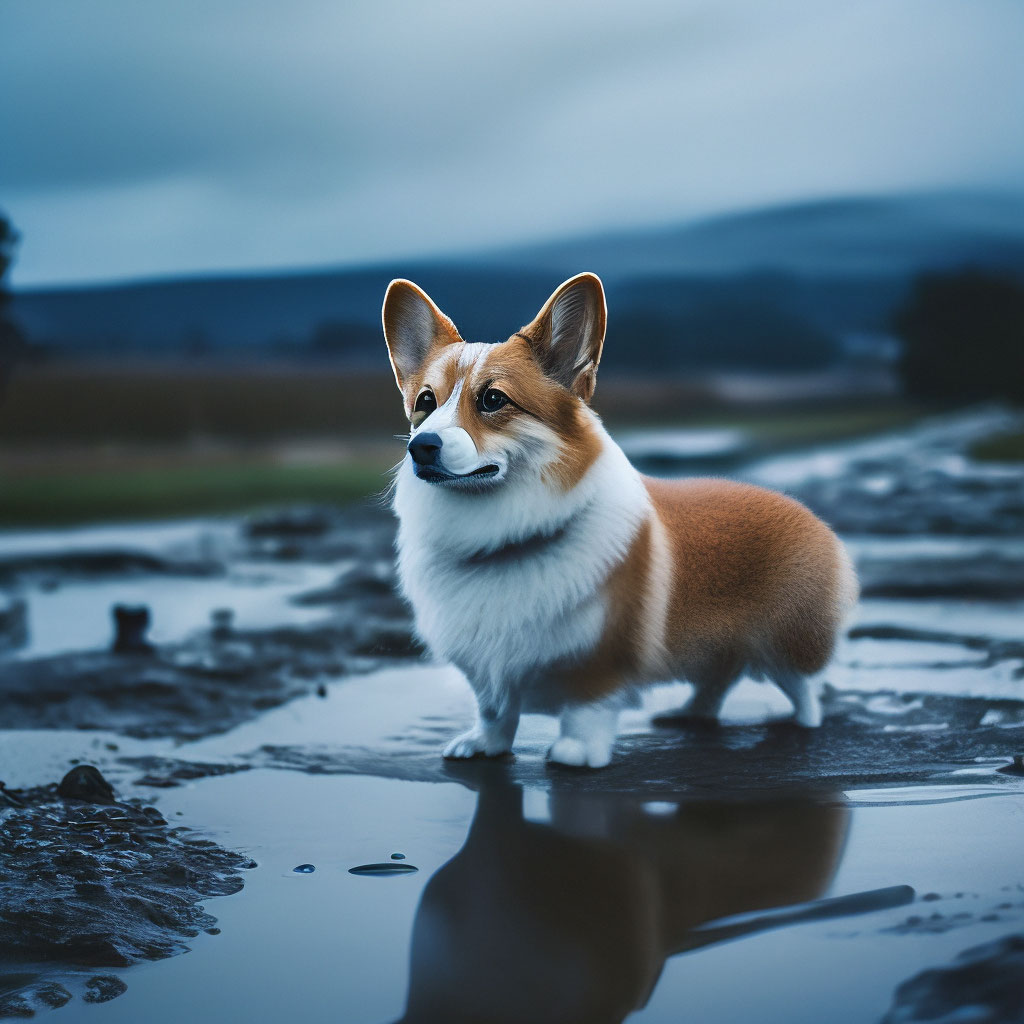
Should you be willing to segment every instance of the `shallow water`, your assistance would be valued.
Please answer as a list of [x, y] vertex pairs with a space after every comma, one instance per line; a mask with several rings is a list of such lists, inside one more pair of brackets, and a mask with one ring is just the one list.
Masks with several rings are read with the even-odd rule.
[[[596, 1017], [581, 1009], [591, 997], [626, 1011], [646, 1003], [636, 1021], [860, 1021], [880, 1019], [897, 984], [921, 968], [1020, 925], [1024, 909], [1018, 848], [1024, 837], [1024, 795], [955, 800], [976, 791], [944, 790], [938, 803], [930, 791], [887, 791], [887, 802], [849, 805], [842, 794], [773, 804], [661, 803], [654, 808], [590, 795], [582, 799], [500, 786], [475, 793], [465, 786], [262, 771], [203, 781], [160, 797], [158, 807], [191, 820], [220, 822], [209, 836], [251, 855], [259, 864], [240, 895], [206, 901], [223, 932], [196, 940], [192, 954], [122, 972], [129, 991], [101, 1009], [70, 1003], [61, 1019], [149, 1020], [372, 1021], [407, 1020], [619, 1020], [618, 1012]], [[753, 931], [717, 944], [707, 922], [785, 904], [899, 886], [913, 886], [918, 902], [805, 923]], [[398, 846], [420, 870], [416, 875], [382, 878], [351, 876], [349, 866], [389, 855]], [[943, 930], [907, 927], [907, 919], [936, 913], [951, 922]], [[296, 875], [291, 869], [302, 860], [317, 866], [314, 874]]]
[[199, 629], [208, 628], [215, 609], [232, 608], [235, 626], [242, 629], [263, 629], [282, 624], [311, 624], [327, 617], [323, 609], [295, 606], [290, 599], [307, 590], [329, 583], [336, 574], [332, 569], [304, 566], [267, 571], [263, 566], [248, 573], [241, 567], [231, 576], [197, 580], [171, 577], [140, 578], [127, 581], [67, 582], [56, 588], [29, 588], [23, 595], [28, 603], [29, 643], [17, 652], [19, 658], [35, 658], [71, 652], [108, 648], [113, 637], [110, 609], [115, 604], [146, 604], [151, 610], [155, 624], [148, 637], [160, 645], [180, 642]]

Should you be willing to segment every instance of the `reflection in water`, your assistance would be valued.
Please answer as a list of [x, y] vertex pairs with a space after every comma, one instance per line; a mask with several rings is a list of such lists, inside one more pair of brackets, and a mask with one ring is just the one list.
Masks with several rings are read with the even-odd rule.
[[774, 916], [699, 931], [699, 926], [717, 919], [815, 899], [825, 891], [839, 864], [850, 812], [837, 802], [806, 799], [645, 804], [636, 799], [553, 792], [550, 825], [523, 820], [522, 789], [498, 778], [484, 784], [465, 846], [427, 883], [413, 930], [409, 994], [404, 1024], [432, 1022], [618, 1022], [647, 1002], [668, 956], [780, 923]]

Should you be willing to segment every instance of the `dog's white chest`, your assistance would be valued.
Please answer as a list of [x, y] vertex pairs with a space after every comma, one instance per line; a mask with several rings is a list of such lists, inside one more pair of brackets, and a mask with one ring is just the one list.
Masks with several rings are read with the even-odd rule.
[[600, 640], [606, 616], [604, 585], [610, 572], [625, 556], [650, 506], [644, 487], [619, 450], [614, 445], [601, 456], [576, 494], [553, 494], [538, 480], [530, 487], [510, 488], [493, 497], [478, 498], [435, 493], [409, 473], [400, 472], [394, 502], [400, 518], [398, 576], [415, 613], [417, 631], [436, 657], [456, 664], [478, 688], [524, 683], [543, 674], [544, 667], [589, 653]]
[[401, 551], [402, 584], [413, 604], [418, 632], [436, 656], [452, 662], [481, 684], [494, 685], [502, 681], [522, 680], [542, 667], [591, 650], [599, 640], [605, 616], [598, 566], [573, 562], [571, 543], [554, 542], [550, 551], [481, 562], [437, 562], [426, 553]]

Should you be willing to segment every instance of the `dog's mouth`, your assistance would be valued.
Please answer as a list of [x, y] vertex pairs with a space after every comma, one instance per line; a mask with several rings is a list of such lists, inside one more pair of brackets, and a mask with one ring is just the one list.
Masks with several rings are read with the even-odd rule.
[[414, 472], [417, 478], [431, 483], [446, 484], [454, 484], [480, 481], [497, 476], [500, 471], [499, 465], [491, 464], [483, 466], [464, 474], [454, 474], [441, 469], [435, 466], [422, 465], [414, 463]]

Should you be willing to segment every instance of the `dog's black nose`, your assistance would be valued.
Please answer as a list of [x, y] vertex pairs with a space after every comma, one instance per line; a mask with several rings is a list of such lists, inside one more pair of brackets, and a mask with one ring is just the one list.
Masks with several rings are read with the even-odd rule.
[[437, 433], [423, 433], [417, 435], [409, 442], [408, 449], [415, 463], [426, 466], [435, 464], [442, 445], [441, 439]]

